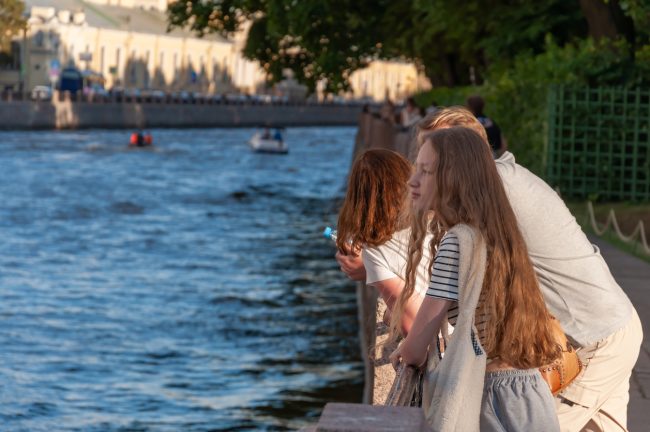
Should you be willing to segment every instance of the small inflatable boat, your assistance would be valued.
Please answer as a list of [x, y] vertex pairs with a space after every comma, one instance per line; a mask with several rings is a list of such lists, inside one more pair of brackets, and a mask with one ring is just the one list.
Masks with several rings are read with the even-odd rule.
[[263, 153], [273, 153], [284, 154], [288, 153], [288, 146], [283, 140], [279, 140], [271, 138], [263, 138], [261, 133], [255, 133], [249, 141], [249, 145], [253, 151]]

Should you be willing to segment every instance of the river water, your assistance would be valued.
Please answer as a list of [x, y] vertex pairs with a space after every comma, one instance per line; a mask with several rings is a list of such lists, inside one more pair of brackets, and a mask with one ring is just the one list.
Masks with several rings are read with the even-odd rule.
[[362, 387], [354, 287], [338, 272], [332, 245], [320, 235], [324, 226], [333, 223], [352, 155], [354, 128], [290, 128], [286, 135], [291, 151], [287, 156], [253, 154], [245, 144], [253, 129], [153, 130], [156, 150], [127, 150], [128, 131], [0, 132], [0, 431], [155, 431], [290, 430], [314, 423], [327, 400], [360, 402]]

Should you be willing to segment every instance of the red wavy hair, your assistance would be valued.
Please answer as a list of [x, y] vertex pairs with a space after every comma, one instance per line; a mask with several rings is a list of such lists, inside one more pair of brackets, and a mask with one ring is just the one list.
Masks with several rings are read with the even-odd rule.
[[407, 182], [411, 173], [411, 164], [401, 155], [393, 151], [382, 149], [372, 149], [364, 152], [354, 162], [349, 176], [347, 192], [338, 218], [337, 227], [338, 232], [337, 241], [337, 247], [346, 253], [351, 249], [364, 246], [378, 246], [388, 241], [395, 232], [408, 224], [404, 215], [405, 203], [408, 191]]

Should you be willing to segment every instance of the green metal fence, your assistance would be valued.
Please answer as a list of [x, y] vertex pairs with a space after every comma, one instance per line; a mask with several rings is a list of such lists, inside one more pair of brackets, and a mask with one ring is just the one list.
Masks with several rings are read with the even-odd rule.
[[549, 91], [549, 108], [547, 170], [547, 179], [552, 186], [559, 187], [561, 194], [566, 197], [611, 200], [646, 201], [650, 199], [650, 89], [596, 88], [554, 86]]

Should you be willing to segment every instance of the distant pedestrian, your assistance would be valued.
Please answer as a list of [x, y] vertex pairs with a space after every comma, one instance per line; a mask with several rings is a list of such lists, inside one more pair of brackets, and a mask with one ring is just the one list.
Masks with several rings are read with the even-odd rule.
[[430, 105], [426, 109], [426, 113], [427, 115], [431, 114], [435, 114], [438, 110], [438, 104], [435, 102], [437, 101], [432, 101]]
[[274, 132], [273, 137], [274, 140], [282, 142], [283, 140], [283, 138], [282, 133], [280, 128], [276, 128]]
[[400, 114], [401, 118], [401, 125], [404, 127], [409, 127], [415, 124], [422, 119], [421, 113], [419, 108], [413, 97], [409, 97], [406, 102], [405, 106], [402, 110]]
[[499, 126], [497, 124], [493, 119], [484, 114], [484, 99], [478, 95], [468, 97], [466, 102], [467, 107], [482, 125], [485, 129], [488, 137], [488, 141], [492, 149], [495, 158], [499, 158], [507, 148], [506, 143]]
[[382, 105], [380, 109], [380, 118], [392, 124], [395, 124], [396, 117], [395, 114], [395, 105], [390, 99], [386, 99]]

